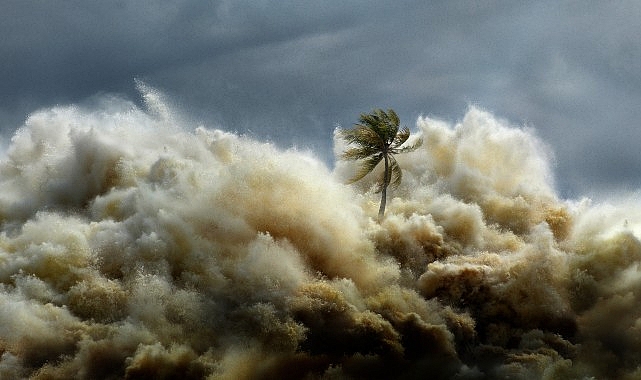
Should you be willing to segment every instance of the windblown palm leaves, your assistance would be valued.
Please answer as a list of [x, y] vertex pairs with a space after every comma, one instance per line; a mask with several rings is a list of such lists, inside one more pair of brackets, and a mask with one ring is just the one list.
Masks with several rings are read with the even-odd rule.
[[351, 178], [350, 183], [358, 181], [374, 170], [383, 161], [385, 166], [381, 177], [377, 182], [377, 192], [382, 192], [381, 204], [379, 210], [379, 218], [383, 216], [385, 211], [387, 190], [388, 186], [395, 188], [402, 182], [402, 171], [394, 155], [415, 150], [422, 144], [422, 139], [409, 146], [401, 147], [411, 135], [409, 130], [406, 126], [399, 130], [400, 121], [396, 113], [391, 108], [387, 112], [376, 108], [372, 113], [360, 115], [359, 121], [352, 130], [340, 130], [340, 136], [352, 146], [342, 154], [341, 158], [345, 160], [363, 160], [362, 165], [355, 176]]

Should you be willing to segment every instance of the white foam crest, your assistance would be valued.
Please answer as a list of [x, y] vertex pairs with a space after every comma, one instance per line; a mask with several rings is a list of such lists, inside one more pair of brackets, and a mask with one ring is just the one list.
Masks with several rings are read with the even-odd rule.
[[[149, 110], [140, 110], [131, 103], [110, 97], [96, 107], [61, 106], [35, 112], [15, 135], [0, 168], [0, 377], [17, 378], [192, 378], [389, 378], [394, 376], [448, 378], [559, 378], [606, 377], [610, 368], [621, 368], [615, 378], [636, 375], [635, 358], [639, 351], [639, 279], [641, 210], [631, 200], [595, 204], [562, 202], [554, 192], [549, 153], [532, 131], [514, 126], [474, 107], [457, 125], [420, 117], [414, 138], [423, 137], [424, 147], [397, 158], [405, 173], [401, 187], [391, 192], [385, 219], [376, 220], [379, 195], [372, 192], [373, 176], [353, 185], [342, 184], [358, 163], [339, 162], [332, 173], [313, 155], [202, 127], [189, 131], [155, 89], [139, 83]], [[616, 328], [607, 327], [611, 314], [620, 319]], [[336, 153], [346, 147], [337, 139]]]

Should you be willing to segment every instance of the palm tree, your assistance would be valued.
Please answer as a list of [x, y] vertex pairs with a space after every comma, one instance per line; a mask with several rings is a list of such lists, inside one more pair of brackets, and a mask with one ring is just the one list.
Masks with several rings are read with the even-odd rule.
[[376, 109], [368, 114], [361, 114], [359, 121], [353, 129], [339, 130], [340, 136], [353, 146], [343, 152], [341, 158], [345, 160], [364, 160], [362, 165], [356, 175], [350, 179], [349, 184], [358, 181], [374, 170], [380, 162], [384, 161], [384, 169], [382, 176], [378, 179], [376, 192], [382, 193], [379, 211], [379, 219], [383, 217], [386, 205], [387, 189], [390, 184], [394, 189], [400, 184], [402, 177], [402, 171], [393, 155], [413, 151], [423, 143], [422, 138], [411, 146], [401, 147], [408, 139], [411, 133], [406, 126], [399, 130], [399, 119], [396, 113], [391, 109], [386, 112], [381, 109]]

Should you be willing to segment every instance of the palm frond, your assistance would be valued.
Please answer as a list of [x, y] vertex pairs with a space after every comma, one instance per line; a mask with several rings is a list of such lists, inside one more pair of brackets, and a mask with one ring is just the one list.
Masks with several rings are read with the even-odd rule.
[[355, 160], [364, 159], [376, 154], [381, 151], [377, 147], [365, 146], [361, 146], [357, 147], [350, 148], [341, 154], [341, 159], [346, 160]]
[[363, 147], [369, 147], [377, 150], [381, 150], [384, 146], [384, 142], [382, 138], [377, 134], [377, 132], [365, 126], [360, 125], [356, 125], [353, 129], [345, 130], [341, 130], [340, 134], [343, 138], [348, 144], [352, 144]]
[[397, 114], [393, 110], [389, 109], [387, 112], [380, 110], [381, 114], [381, 122], [383, 125], [384, 140], [388, 146], [392, 143], [399, 129], [400, 121]]
[[377, 128], [380, 124], [380, 114], [378, 114], [376, 109], [375, 111], [369, 114], [364, 114], [366, 113], [361, 114], [359, 118], [359, 122], [364, 126], [373, 130], [376, 130]]
[[361, 114], [359, 120], [361, 124], [360, 125], [372, 130], [379, 136], [387, 147], [393, 140], [398, 130], [398, 127], [400, 122], [397, 114], [391, 109], [386, 112], [381, 109], [375, 109], [369, 114]]
[[386, 118], [385, 120], [387, 124], [389, 133], [388, 138], [388, 144], [391, 144], [398, 132], [400, 124], [400, 120], [397, 114], [391, 109], [389, 109], [386, 114]]
[[389, 170], [390, 176], [389, 185], [393, 188], [397, 188], [400, 184], [402, 180], [402, 171], [397, 161], [394, 157], [390, 155], [390, 163]]
[[347, 183], [352, 183], [357, 181], [361, 179], [371, 172], [380, 162], [383, 158], [383, 154], [379, 152], [379, 154], [366, 158], [354, 177], [352, 177]]
[[354, 129], [343, 129], [339, 130], [339, 133], [344, 140], [351, 144], [355, 144], [363, 146], [377, 146], [382, 144], [382, 140], [376, 132], [369, 128], [365, 126], [360, 125], [356, 125]]
[[400, 120], [398, 116], [394, 110], [392, 109], [388, 109], [387, 113], [386, 111], [387, 118], [393, 125], [398, 127], [400, 124]]
[[385, 145], [385, 132], [382, 126], [381, 121], [379, 115], [373, 114], [362, 114], [359, 120], [360, 124], [357, 124], [357, 127], [361, 127], [371, 131], [380, 139], [381, 145]]

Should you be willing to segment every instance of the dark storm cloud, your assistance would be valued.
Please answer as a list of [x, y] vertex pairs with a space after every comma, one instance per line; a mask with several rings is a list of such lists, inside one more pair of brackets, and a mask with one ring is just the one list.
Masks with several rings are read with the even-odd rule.
[[461, 118], [469, 104], [479, 105], [514, 123], [534, 127], [556, 154], [556, 181], [562, 193], [573, 196], [618, 186], [639, 187], [641, 162], [638, 152], [641, 88], [640, 5], [631, 1], [611, 3], [565, 1], [559, 2], [446, 1], [438, 3], [403, 1], [389, 5], [382, 2], [327, 2], [308, 4], [290, 1], [274, 2], [261, 1], [63, 2], [5, 1], [0, 22], [2, 63], [0, 67], [0, 122], [5, 130], [15, 129], [33, 109], [51, 104], [79, 102], [97, 93], [116, 92], [138, 102], [133, 79], [137, 77], [162, 90], [196, 121], [273, 140], [284, 146], [295, 145], [311, 149], [331, 164], [331, 132], [336, 124], [348, 126], [363, 112], [375, 107], [394, 107], [410, 127], [421, 113], [454, 121]]

